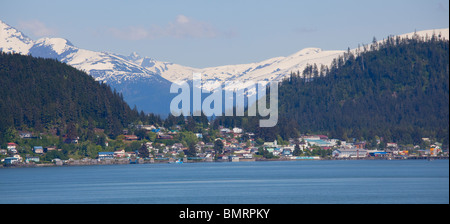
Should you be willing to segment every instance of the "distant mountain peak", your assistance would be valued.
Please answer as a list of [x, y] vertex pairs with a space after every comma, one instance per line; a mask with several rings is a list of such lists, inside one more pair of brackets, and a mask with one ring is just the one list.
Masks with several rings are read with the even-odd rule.
[[[159, 74], [147, 69], [141, 65], [143, 59], [135, 51], [128, 56], [124, 56], [112, 53], [104, 52], [97, 52], [78, 48], [72, 44], [69, 40], [62, 38], [52, 38], [44, 37], [35, 41], [29, 38], [19, 31], [0, 20], [0, 51], [8, 53], [17, 53], [25, 55], [31, 55], [35, 57], [52, 58], [68, 64], [91, 75], [95, 80], [106, 83], [119, 92], [123, 93], [125, 100], [132, 106], [136, 105], [143, 111], [164, 114], [169, 113], [169, 103], [167, 106], [162, 104], [170, 101], [169, 95], [170, 95], [169, 89], [171, 82], [160, 76]], [[147, 66], [154, 64], [153, 60], [146, 58], [145, 62]]]
[[74, 46], [68, 39], [62, 38], [54, 38], [44, 37], [46, 38], [41, 38], [36, 41], [36, 43], [44, 43], [52, 45], [56, 45], [60, 44], [61, 45], [65, 45]]
[[75, 47], [74, 46], [71, 42], [66, 39], [60, 38], [41, 38], [35, 42], [35, 45], [42, 46], [47, 46], [54, 50], [57, 54], [61, 54], [71, 47]]
[[141, 58], [141, 57], [137, 52], [133, 52], [127, 57], [130, 58], [132, 60], [137, 60]]
[[301, 50], [294, 54], [292, 55], [299, 56], [303, 56], [312, 54], [316, 54], [322, 52], [322, 49], [318, 48], [305, 48]]
[[21, 32], [13, 27], [0, 20], [0, 51], [2, 51], [8, 53], [13, 53], [28, 54], [29, 49], [34, 45], [34, 43], [31, 39]]

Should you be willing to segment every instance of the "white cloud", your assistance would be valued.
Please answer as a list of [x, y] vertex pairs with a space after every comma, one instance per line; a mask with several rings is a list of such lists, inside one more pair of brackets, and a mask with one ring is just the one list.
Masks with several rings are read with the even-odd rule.
[[27, 21], [20, 21], [19, 24], [19, 28], [27, 32], [29, 32], [33, 35], [39, 37], [45, 37], [52, 36], [57, 34], [57, 31], [54, 29], [47, 27], [45, 24], [38, 20], [31, 20]]
[[129, 27], [124, 30], [116, 29], [118, 28], [113, 28], [109, 29], [109, 32], [114, 36], [120, 39], [129, 40], [138, 40], [145, 39], [149, 37], [149, 34], [147, 30], [143, 28], [137, 27]]
[[138, 27], [131, 26], [123, 29], [113, 28], [109, 29], [109, 33], [116, 37], [120, 39], [129, 40], [133, 40], [152, 39], [172, 37], [173, 38], [214, 38], [226, 33], [221, 32], [209, 23], [195, 20], [184, 15], [178, 15], [174, 21], [170, 22], [165, 26], [160, 26], [154, 25], [148, 28]]
[[178, 15], [176, 21], [178, 22], [176, 23], [183, 24], [189, 23], [190, 19], [183, 15]]
[[166, 29], [168, 35], [173, 37], [180, 38], [187, 38], [191, 37], [196, 38], [213, 38], [219, 36], [219, 31], [211, 25], [205, 22], [197, 21], [189, 18], [183, 15], [178, 15], [175, 23], [170, 23]]

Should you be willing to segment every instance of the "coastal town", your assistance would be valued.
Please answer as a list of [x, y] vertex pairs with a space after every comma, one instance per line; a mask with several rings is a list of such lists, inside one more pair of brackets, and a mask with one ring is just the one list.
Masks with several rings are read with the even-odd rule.
[[[1, 167], [85, 165], [120, 164], [169, 163], [208, 162], [245, 162], [281, 160], [285, 161], [306, 160], [343, 160], [366, 159], [384, 159], [388, 160], [399, 159], [448, 159], [448, 150], [443, 150], [441, 143], [435, 142], [428, 138], [423, 138], [424, 145], [402, 145], [392, 142], [383, 143], [381, 139], [377, 139], [376, 143], [351, 139], [332, 139], [325, 135], [303, 135], [298, 138], [285, 140], [281, 139], [266, 142], [261, 139], [255, 139], [255, 133], [246, 132], [239, 127], [231, 128], [225, 128], [221, 126], [216, 130], [204, 129], [202, 133], [186, 132], [177, 124], [173, 130], [153, 125], [136, 125], [130, 130], [126, 129], [115, 140], [109, 139], [102, 134], [104, 130], [98, 129], [93, 130], [101, 141], [90, 154], [86, 152], [92, 144], [85, 146], [78, 136], [72, 137], [65, 135], [59, 138], [62, 144], [41, 145], [30, 145], [30, 143], [44, 143], [43, 137], [30, 132], [18, 132], [20, 141], [7, 143], [7, 149], [0, 149]], [[71, 147], [81, 151], [85, 150], [85, 153], [78, 153], [78, 156], [57, 156], [67, 154], [65, 147]]]

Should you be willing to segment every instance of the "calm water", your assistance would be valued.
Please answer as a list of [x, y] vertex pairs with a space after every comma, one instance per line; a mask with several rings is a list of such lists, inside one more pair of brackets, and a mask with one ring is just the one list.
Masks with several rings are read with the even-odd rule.
[[348, 203], [357, 204], [361, 203], [406, 204], [415, 203], [449, 204], [449, 160], [421, 161], [309, 161], [275, 162], [174, 164], [151, 164], [67, 167], [25, 168], [0, 169], [0, 203], [38, 203], [42, 204], [53, 203], [83, 203], [172, 204], [323, 204], [327, 203], [340, 204]]

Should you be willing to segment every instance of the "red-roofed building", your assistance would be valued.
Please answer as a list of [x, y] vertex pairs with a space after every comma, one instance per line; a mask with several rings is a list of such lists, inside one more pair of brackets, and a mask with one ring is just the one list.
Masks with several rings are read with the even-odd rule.
[[7, 146], [8, 151], [9, 151], [13, 153], [17, 153], [17, 148], [16, 150], [17, 144], [15, 143], [8, 143]]

